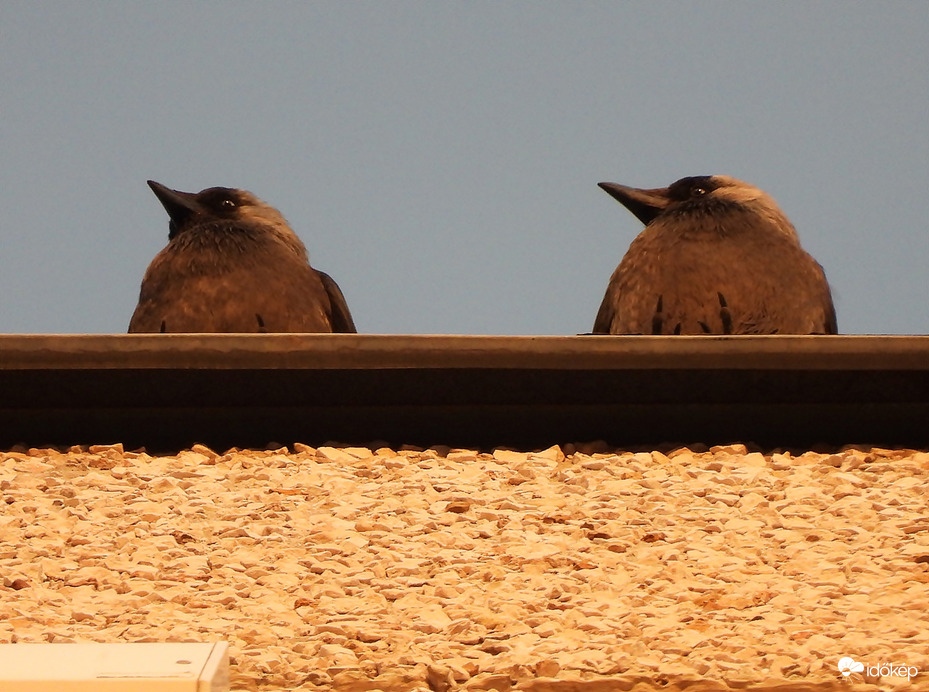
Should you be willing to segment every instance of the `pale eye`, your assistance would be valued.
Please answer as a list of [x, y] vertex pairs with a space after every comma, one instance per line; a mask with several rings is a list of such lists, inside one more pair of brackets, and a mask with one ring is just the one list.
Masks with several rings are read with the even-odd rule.
[[706, 194], [707, 193], [706, 189], [699, 187], [695, 187], [692, 191], [692, 195], [695, 196], [702, 196]]

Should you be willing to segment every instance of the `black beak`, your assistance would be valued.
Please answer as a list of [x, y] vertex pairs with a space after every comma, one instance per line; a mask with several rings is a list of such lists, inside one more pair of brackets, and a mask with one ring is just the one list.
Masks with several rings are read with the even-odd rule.
[[197, 194], [173, 190], [150, 179], [147, 183], [162, 204], [171, 219], [169, 226], [169, 239], [173, 238], [191, 216], [201, 211], [201, 207], [197, 199]]
[[647, 189], [639, 189], [614, 183], [600, 182], [599, 186], [623, 205], [647, 226], [670, 204], [667, 188]]

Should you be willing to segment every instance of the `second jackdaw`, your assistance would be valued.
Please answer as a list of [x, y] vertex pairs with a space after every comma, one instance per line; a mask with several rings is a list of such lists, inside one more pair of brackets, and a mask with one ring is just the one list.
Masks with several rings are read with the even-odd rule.
[[725, 175], [685, 177], [666, 188], [639, 189], [607, 182], [599, 185], [647, 226], [634, 240], [612, 276], [594, 324], [594, 334], [833, 334], [837, 332], [835, 309], [822, 267], [801, 247], [795, 228], [770, 196], [758, 188]]

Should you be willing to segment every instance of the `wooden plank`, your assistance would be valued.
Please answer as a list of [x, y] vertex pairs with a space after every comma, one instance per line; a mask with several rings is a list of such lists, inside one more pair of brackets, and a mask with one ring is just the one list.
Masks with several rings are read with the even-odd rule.
[[755, 369], [929, 369], [929, 336], [729, 336], [725, 337], [601, 336], [477, 336], [316, 334], [210, 334], [122, 335], [0, 335], [0, 369], [167, 368], [299, 368], [322, 369], [406, 368], [636, 369], [641, 368], [685, 369], [696, 368]]
[[860, 442], [921, 448], [929, 444], [929, 337], [508, 337], [349, 335], [120, 335], [76, 336], [11, 335], [0, 337], [0, 446], [122, 442], [128, 447], [171, 450], [200, 442], [218, 448], [335, 441], [425, 445], [546, 447], [556, 443], [602, 439], [616, 445], [752, 442], [769, 447]]
[[63, 644], [21, 643], [0, 645], [0, 688], [6, 692], [202, 692], [222, 692], [229, 689], [228, 644], [221, 643], [109, 643]]

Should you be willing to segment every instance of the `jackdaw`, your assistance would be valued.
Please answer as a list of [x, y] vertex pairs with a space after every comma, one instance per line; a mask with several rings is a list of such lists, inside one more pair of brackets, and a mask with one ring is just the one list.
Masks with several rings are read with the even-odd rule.
[[139, 302], [129, 324], [129, 333], [190, 332], [357, 332], [341, 290], [331, 277], [310, 267], [306, 248], [280, 213], [248, 191], [222, 187], [207, 188], [198, 193], [179, 192], [153, 181], [147, 182], [170, 216], [168, 245], [155, 256], [142, 280]]
[[612, 276], [594, 324], [594, 334], [836, 334], [836, 318], [830, 290], [821, 266], [801, 248], [795, 228], [770, 196], [758, 188], [727, 176], [684, 177], [664, 189], [639, 189], [612, 183], [598, 184], [647, 226], [634, 240]]

